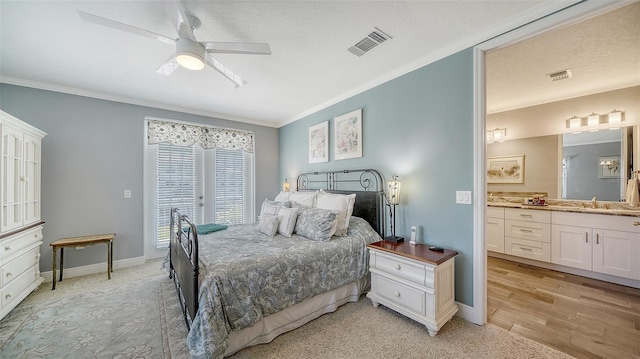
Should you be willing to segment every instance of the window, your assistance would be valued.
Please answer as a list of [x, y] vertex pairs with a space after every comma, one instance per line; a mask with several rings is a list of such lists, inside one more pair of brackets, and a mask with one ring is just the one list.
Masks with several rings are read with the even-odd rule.
[[159, 143], [156, 149], [156, 213], [157, 222], [156, 229], [157, 247], [166, 247], [169, 243], [170, 212], [172, 208], [179, 207], [182, 213], [195, 220], [196, 176], [195, 150], [194, 146], [186, 147], [180, 147], [165, 143]]
[[[177, 207], [196, 224], [213, 223], [229, 224], [250, 222], [254, 221], [254, 154], [244, 149], [231, 149], [215, 147], [211, 142], [207, 143], [208, 149], [204, 149], [196, 140], [189, 146], [180, 146], [169, 143], [163, 138], [152, 143], [150, 132], [151, 121], [146, 129], [144, 183], [145, 188], [144, 211], [145, 255], [148, 259], [165, 255], [170, 239], [169, 229], [171, 208]], [[185, 125], [193, 134], [194, 125]], [[184, 126], [171, 126], [172, 130]], [[169, 130], [163, 129], [161, 134], [165, 134]]]

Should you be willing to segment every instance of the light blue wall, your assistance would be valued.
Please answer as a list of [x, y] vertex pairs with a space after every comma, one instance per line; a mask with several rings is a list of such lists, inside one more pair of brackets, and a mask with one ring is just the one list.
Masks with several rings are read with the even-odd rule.
[[[256, 157], [256, 200], [261, 202], [265, 197], [273, 197], [274, 188], [279, 186], [277, 167], [278, 161], [278, 130], [274, 128], [115, 102], [9, 85], [0, 84], [0, 109], [48, 133], [43, 141], [42, 188], [42, 218], [46, 223], [44, 229], [44, 243], [41, 248], [40, 271], [51, 271], [52, 254], [49, 244], [58, 238], [82, 235], [115, 232], [114, 261], [143, 256], [143, 170], [144, 116], [172, 119], [252, 131], [255, 135]], [[103, 246], [92, 246], [80, 251], [74, 251], [65, 256], [65, 268], [106, 262], [106, 252]], [[124, 199], [122, 192], [126, 189], [132, 190], [132, 199]]]
[[[473, 206], [455, 204], [455, 190], [473, 190], [473, 50], [467, 49], [362, 93], [280, 128], [279, 133], [280, 181], [287, 177], [293, 184], [298, 173], [313, 171], [368, 168], [379, 169], [387, 179], [397, 173], [402, 181], [402, 202], [397, 208], [397, 235], [408, 237], [412, 225], [419, 226], [420, 242], [457, 250], [460, 254], [456, 259], [456, 301], [473, 306]], [[363, 158], [335, 161], [333, 151], [333, 118], [359, 108], [363, 109]], [[308, 127], [330, 119], [330, 163], [308, 164]]]

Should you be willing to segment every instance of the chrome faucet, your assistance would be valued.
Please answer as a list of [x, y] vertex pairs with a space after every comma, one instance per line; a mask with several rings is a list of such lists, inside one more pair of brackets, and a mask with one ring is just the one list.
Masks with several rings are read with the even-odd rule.
[[597, 200], [595, 196], [594, 196], [591, 201], [592, 203], [592, 208], [595, 209], [597, 208]]

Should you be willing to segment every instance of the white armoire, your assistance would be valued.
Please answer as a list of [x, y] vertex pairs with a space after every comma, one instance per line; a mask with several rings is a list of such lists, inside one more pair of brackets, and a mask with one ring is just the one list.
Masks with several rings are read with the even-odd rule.
[[43, 282], [39, 268], [40, 246], [43, 242], [42, 230], [44, 224], [41, 219], [41, 142], [46, 133], [0, 110], [0, 276], [0, 320], [4, 317]]

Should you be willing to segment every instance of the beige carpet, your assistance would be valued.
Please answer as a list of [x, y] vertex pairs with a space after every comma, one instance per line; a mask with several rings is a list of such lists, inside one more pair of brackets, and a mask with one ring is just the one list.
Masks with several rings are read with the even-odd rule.
[[[571, 358], [565, 354], [492, 325], [478, 326], [456, 317], [444, 326], [436, 337], [430, 337], [423, 326], [382, 306], [375, 309], [367, 297], [363, 296], [358, 302], [344, 305], [335, 312], [323, 316], [294, 331], [281, 335], [268, 344], [255, 346], [236, 353], [232, 358], [276, 358], [280, 359], [297, 358], [511, 358]], [[52, 292], [49, 282], [44, 284], [20, 305], [36, 305], [72, 295], [93, 291], [102, 291], [136, 281], [162, 280], [168, 302], [177, 301], [173, 287], [165, 272], [160, 269], [161, 261], [150, 261], [144, 266], [116, 270], [109, 281], [104, 273], [90, 276], [66, 279]], [[168, 303], [165, 314], [168, 330], [158, 330], [158, 334], [169, 332], [174, 338], [168, 338], [171, 358], [186, 358], [185, 349], [186, 328], [182, 319], [179, 306]]]

